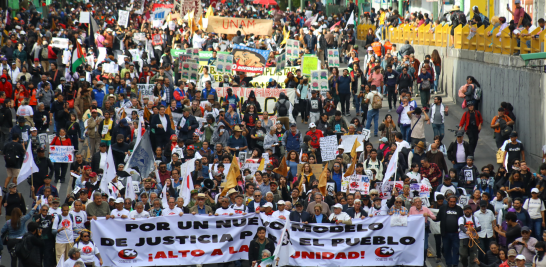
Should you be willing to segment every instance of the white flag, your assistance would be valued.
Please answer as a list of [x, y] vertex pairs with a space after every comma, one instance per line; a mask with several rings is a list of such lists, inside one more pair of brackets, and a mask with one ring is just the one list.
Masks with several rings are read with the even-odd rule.
[[125, 197], [128, 198], [129, 198], [134, 201], [137, 199], [136, 196], [135, 191], [133, 186], [132, 177], [133, 176], [130, 176], [126, 178], [126, 186]]
[[[117, 172], [113, 157], [113, 153], [110, 145], [109, 148], [107, 155], [106, 164], [106, 169], [100, 185], [100, 189], [102, 193], [105, 193], [110, 194], [109, 191], [109, 184], [116, 176], [116, 172]], [[116, 196], [112, 196], [117, 199], [117, 194]]]
[[400, 151], [400, 147], [396, 149], [391, 158], [387, 167], [387, 169], [383, 178], [383, 185], [384, 185], [388, 184], [389, 178], [396, 173], [397, 168], [398, 156]]
[[139, 118], [138, 125], [141, 126], [137, 128], [139, 129], [136, 129], [137, 138], [135, 143], [135, 147], [136, 147], [140, 140], [142, 136], [142, 125], [144, 122], [144, 120], [143, 116], [139, 116]]
[[183, 180], [179, 190], [180, 190], [179, 194], [184, 200], [184, 206], [186, 206], [190, 203], [191, 199], [191, 192], [194, 188], [193, 181], [191, 176], [191, 172], [195, 169], [195, 158], [184, 163], [181, 167], [181, 172], [180, 172], [183, 176]]
[[[290, 238], [291, 227], [290, 224], [291, 224], [290, 220], [286, 220], [285, 225], [282, 231], [282, 233], [278, 240], [274, 253], [273, 252], [274, 258], [275, 266], [284, 266], [289, 265], [289, 261], [291, 256], [295, 255], [295, 250], [292, 245]], [[276, 261], [277, 257], [279, 260], [278, 262]]]
[[353, 11], [350, 16], [350, 17], [347, 22], [346, 25], [345, 30], [349, 29], [348, 28], [348, 25], [353, 24], [351, 25], [355, 25], [354, 15], [354, 11]]
[[28, 147], [25, 153], [24, 160], [18, 176], [17, 179], [17, 184], [19, 184], [27, 179], [30, 175], [39, 171], [38, 167], [35, 163], [32, 152], [32, 143], [31, 145], [32, 140], [30, 138], [29, 141]]
[[57, 265], [57, 267], [62, 267], [66, 266], [64, 264], [65, 261], [64, 254], [61, 254], [61, 256]]

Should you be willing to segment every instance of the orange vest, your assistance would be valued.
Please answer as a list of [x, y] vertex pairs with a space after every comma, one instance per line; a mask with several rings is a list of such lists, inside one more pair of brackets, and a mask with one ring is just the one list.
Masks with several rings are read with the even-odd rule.
[[385, 53], [389, 53], [392, 49], [392, 44], [388, 41], [386, 41], [384, 45], [383, 45], [385, 49]]
[[382, 55], [381, 52], [381, 48], [382, 46], [380, 42], [375, 42], [371, 44], [371, 46], [374, 52], [377, 56], [381, 56]]

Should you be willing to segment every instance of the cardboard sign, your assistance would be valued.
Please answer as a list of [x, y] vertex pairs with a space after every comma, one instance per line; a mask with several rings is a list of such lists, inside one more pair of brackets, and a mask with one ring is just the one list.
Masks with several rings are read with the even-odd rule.
[[255, 35], [266, 35], [271, 36], [273, 32], [273, 20], [261, 19], [251, 19], [237, 18], [225, 17], [213, 16], [208, 18], [208, 24], [206, 30], [208, 32], [222, 33], [229, 34], [235, 34], [240, 31], [247, 35], [252, 33]]
[[50, 160], [54, 163], [69, 163], [73, 162], [74, 156], [74, 147], [72, 146], [57, 146], [53, 145], [49, 147], [49, 156]]

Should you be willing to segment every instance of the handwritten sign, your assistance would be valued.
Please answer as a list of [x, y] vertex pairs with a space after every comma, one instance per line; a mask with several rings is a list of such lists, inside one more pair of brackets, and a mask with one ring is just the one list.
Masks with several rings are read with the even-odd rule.
[[334, 136], [322, 137], [320, 139], [320, 147], [322, 160], [325, 161], [334, 160], [335, 158], [335, 153], [337, 150], [337, 146], [338, 146], [337, 142], [337, 138], [334, 134]]
[[307, 75], [311, 75], [311, 70], [315, 70], [317, 69], [318, 61], [318, 57], [314, 56], [305, 56], [303, 57], [302, 68], [302, 73]]
[[54, 163], [69, 163], [73, 162], [74, 156], [74, 147], [72, 146], [55, 146], [53, 145], [49, 147], [49, 159]]
[[[222, 164], [224, 165], [224, 169], [222, 173], [225, 175], [223, 176], [227, 176], [227, 175], [229, 171], [230, 167], [231, 164]], [[214, 164], [214, 169], [217, 173], [218, 171], [218, 164]], [[210, 179], [214, 179], [213, 174], [212, 176], [212, 171], [210, 171], [209, 174]], [[213, 164], [209, 164], [209, 170], [212, 170]]]
[[341, 143], [340, 145], [344, 147], [344, 153], [350, 153], [356, 138], [358, 141], [361, 145], [357, 148], [356, 152], [362, 152], [364, 147], [364, 136], [362, 135], [345, 135], [341, 136]]
[[230, 34], [235, 34], [239, 31], [243, 32], [248, 35], [252, 33], [255, 35], [267, 35], [271, 36], [273, 32], [273, 20], [259, 19], [252, 19], [236, 18], [226, 17], [212, 16], [208, 18], [208, 23], [206, 32], [210, 32]]
[[118, 25], [120, 26], [127, 27], [128, 22], [129, 18], [129, 11], [121, 10], [119, 10], [119, 16]]

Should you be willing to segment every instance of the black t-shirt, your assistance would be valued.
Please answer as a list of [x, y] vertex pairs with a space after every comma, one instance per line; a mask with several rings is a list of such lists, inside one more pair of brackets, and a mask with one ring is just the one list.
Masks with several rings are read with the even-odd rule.
[[522, 143], [515, 143], [517, 144], [508, 143], [505, 148], [505, 150], [508, 154], [508, 164], [512, 164], [514, 160], [520, 160], [521, 158], [521, 152], [524, 151], [524, 147]]
[[446, 212], [446, 228], [447, 233], [457, 233], [459, 230], [458, 220], [461, 214], [460, 215], [457, 211], [457, 206], [453, 208], [447, 207]]
[[508, 227], [506, 234], [507, 244], [509, 244], [513, 242], [518, 238], [521, 237], [521, 227], [518, 223], [516, 226], [512, 227]]

